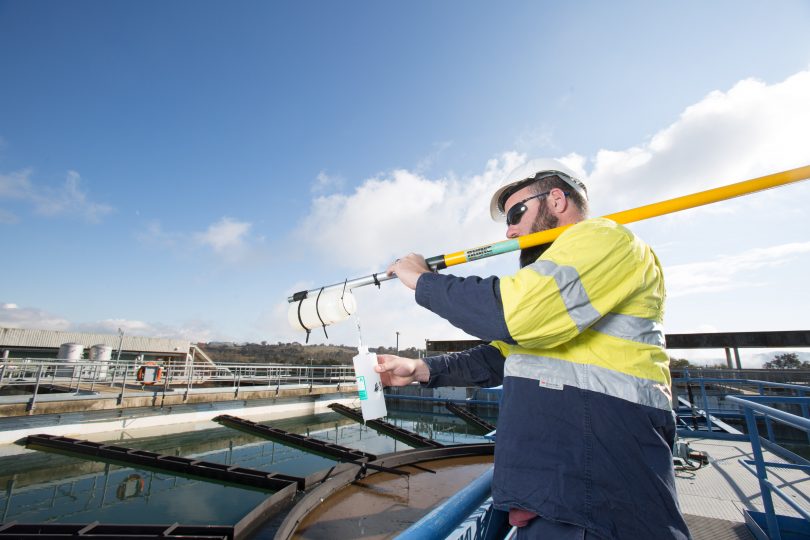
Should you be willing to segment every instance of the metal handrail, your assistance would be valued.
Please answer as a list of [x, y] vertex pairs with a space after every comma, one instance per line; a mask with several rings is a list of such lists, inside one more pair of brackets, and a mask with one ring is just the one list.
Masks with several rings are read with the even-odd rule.
[[[727, 396], [727, 400], [740, 406], [745, 414], [749, 438], [754, 456], [755, 469], [753, 471], [748, 462], [741, 458], [740, 463], [757, 477], [765, 510], [767, 528], [769, 540], [781, 540], [781, 534], [772, 498], [772, 492], [790, 504], [804, 519], [810, 523], [810, 513], [799, 507], [777, 486], [768, 480], [767, 471], [768, 466], [778, 467], [782, 464], [765, 462], [762, 450], [762, 440], [757, 427], [755, 414], [793, 427], [804, 431], [810, 435], [810, 419], [802, 417], [770, 407], [762, 403], [763, 399], [753, 399], [743, 396]], [[767, 403], [810, 403], [810, 398], [805, 397], [793, 398], [782, 398], [767, 396]], [[810, 472], [810, 461], [798, 458], [804, 464], [791, 467], [798, 468]]]
[[792, 389], [801, 392], [806, 392], [810, 391], [809, 387], [802, 385], [786, 383], [782, 383], [753, 379], [727, 378], [695, 377], [690, 376], [685, 369], [686, 377], [673, 378], [671, 382], [688, 382], [693, 381], [697, 382], [701, 381], [709, 383], [714, 382], [727, 383], [744, 384], [753, 386], [766, 385], [772, 388]]
[[[686, 383], [695, 382], [699, 384], [701, 393], [701, 401], [703, 405], [703, 412], [706, 417], [707, 430], [713, 432], [713, 424], [717, 422], [711, 415], [708, 405], [708, 396], [706, 389], [706, 383], [722, 383], [756, 387], [759, 395], [746, 397], [762, 401], [772, 396], [764, 395], [765, 387], [792, 390], [800, 397], [804, 397], [810, 391], [810, 387], [803, 385], [765, 381], [757, 379], [741, 379], [735, 378], [731, 379], [712, 377], [691, 377], [688, 370], [684, 370], [685, 377], [672, 378], [672, 383]], [[784, 402], [799, 404], [804, 417], [810, 417], [810, 405], [805, 401], [800, 400], [793, 402]], [[766, 416], [765, 421], [769, 439], [772, 443], [775, 439], [770, 417]], [[808, 440], [810, 443], [810, 432], [807, 433]]]
[[[29, 398], [28, 413], [33, 411], [39, 396], [43, 394], [42, 387], [59, 387], [70, 399], [82, 393], [91, 393], [95, 395], [114, 393], [121, 405], [129, 384], [129, 393], [134, 392], [132, 385], [138, 385], [137, 372], [144, 362], [124, 361], [94, 361], [86, 360], [72, 361], [36, 358], [8, 359], [0, 363], [0, 390], [7, 387], [32, 387], [32, 392], [19, 396]], [[155, 384], [144, 386], [143, 390], [164, 391], [169, 387], [184, 387], [187, 392], [193, 391], [195, 385], [239, 390], [246, 388], [273, 387], [277, 389], [286, 385], [309, 386], [339, 385], [354, 381], [354, 372], [352, 366], [342, 365], [322, 366], [275, 364], [242, 364], [234, 363], [213, 365], [206, 362], [158, 363], [161, 371], [161, 380]]]

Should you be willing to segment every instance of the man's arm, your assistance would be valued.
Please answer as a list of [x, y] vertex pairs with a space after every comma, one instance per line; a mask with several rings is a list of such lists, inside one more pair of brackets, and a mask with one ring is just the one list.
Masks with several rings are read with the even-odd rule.
[[510, 334], [505, 319], [500, 290], [500, 281], [498, 277], [481, 278], [473, 276], [464, 278], [446, 274], [426, 273], [419, 276], [416, 288], [416, 302], [469, 334], [486, 341], [501, 341], [511, 344], [517, 343]]
[[396, 275], [404, 285], [415, 290], [417, 303], [433, 312], [469, 334], [486, 341], [501, 341], [511, 344], [517, 343], [510, 334], [505, 319], [498, 277], [481, 278], [472, 276], [467, 278], [457, 277], [452, 275], [431, 273], [422, 255], [409, 254], [391, 264], [387, 271], [388, 275]]
[[413, 359], [390, 355], [378, 355], [378, 365], [376, 369], [381, 375], [382, 383], [387, 386], [403, 386], [417, 381], [428, 387], [453, 386], [469, 386], [490, 387], [502, 384], [504, 359], [498, 349], [489, 345], [481, 345], [465, 351], [421, 359]]

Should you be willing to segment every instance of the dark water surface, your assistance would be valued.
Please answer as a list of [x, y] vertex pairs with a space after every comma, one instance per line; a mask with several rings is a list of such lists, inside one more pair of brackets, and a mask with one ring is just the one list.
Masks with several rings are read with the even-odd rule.
[[[80, 459], [46, 452], [28, 451], [22, 454], [0, 457], [0, 521], [70, 523], [169, 523], [230, 525], [237, 522], [266, 497], [267, 493], [176, 476]], [[109, 434], [110, 439], [94, 438], [133, 448], [268, 471], [304, 476], [331, 466], [333, 461], [226, 428], [208, 424], [166, 426], [161, 434], [145, 436], [137, 430]], [[265, 422], [274, 427], [378, 454], [410, 448], [403, 444], [334, 413]], [[396, 409], [389, 403], [389, 422], [446, 443], [480, 442], [484, 439], [461, 421], [437, 408], [414, 412]]]

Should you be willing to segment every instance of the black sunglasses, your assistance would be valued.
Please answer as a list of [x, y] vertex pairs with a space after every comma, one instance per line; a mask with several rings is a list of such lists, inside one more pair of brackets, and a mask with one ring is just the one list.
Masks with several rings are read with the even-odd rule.
[[510, 207], [506, 214], [506, 222], [508, 226], [515, 225], [521, 221], [522, 217], [528, 209], [524, 203], [528, 201], [537, 198], [544, 197], [550, 194], [550, 191], [546, 191], [526, 198], [522, 200]]

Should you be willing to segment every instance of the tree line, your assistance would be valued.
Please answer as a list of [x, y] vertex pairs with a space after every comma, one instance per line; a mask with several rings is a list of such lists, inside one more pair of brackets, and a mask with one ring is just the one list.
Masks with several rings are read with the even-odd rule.
[[[782, 353], [774, 355], [774, 359], [763, 364], [763, 369], [777, 369], [782, 370], [787, 369], [810, 370], [810, 362], [806, 361], [801, 361], [796, 353]], [[678, 370], [692, 368], [727, 369], [727, 365], [723, 364], [708, 366], [694, 364], [686, 359], [678, 358], [670, 358], [670, 370]]]
[[[297, 342], [287, 343], [280, 342], [273, 344], [264, 342], [260, 343], [231, 344], [215, 343], [200, 343], [196, 345], [216, 363], [247, 363], [313, 365], [348, 365], [352, 363], [352, 357], [358, 354], [357, 348], [343, 345], [314, 344], [306, 345]], [[399, 350], [398, 355], [415, 359], [424, 355], [424, 350], [412, 347]], [[369, 351], [379, 354], [397, 354], [396, 349], [391, 347], [369, 347]]]

